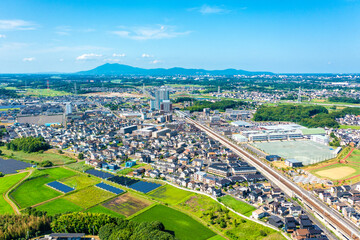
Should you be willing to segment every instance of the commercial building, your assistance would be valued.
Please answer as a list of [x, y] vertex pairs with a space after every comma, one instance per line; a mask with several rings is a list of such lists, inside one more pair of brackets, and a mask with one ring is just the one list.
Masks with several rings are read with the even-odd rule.
[[318, 143], [325, 145], [329, 145], [330, 140], [328, 136], [324, 135], [311, 135], [310, 140], [311, 140]]
[[[152, 110], [163, 110], [166, 112], [172, 111], [170, 109], [172, 108], [169, 96], [169, 90], [165, 87], [161, 87], [155, 91], [155, 99], [150, 101], [150, 106]], [[161, 105], [165, 100], [165, 105], [164, 103], [162, 107]], [[163, 109], [160, 108], [163, 107]], [[168, 110], [170, 111], [165, 111]]]
[[294, 159], [286, 159], [285, 161], [285, 165], [292, 167], [302, 167], [303, 165], [301, 161]]
[[134, 131], [137, 130], [137, 126], [135, 125], [131, 125], [133, 126], [124, 127], [120, 129], [120, 133], [123, 134], [130, 134]]

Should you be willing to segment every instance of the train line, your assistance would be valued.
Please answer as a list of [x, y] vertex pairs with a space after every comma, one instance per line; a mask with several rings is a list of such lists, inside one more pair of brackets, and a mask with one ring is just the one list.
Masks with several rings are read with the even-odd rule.
[[233, 143], [227, 139], [223, 137], [210, 128], [203, 125], [191, 119], [182, 112], [178, 112], [188, 123], [192, 124], [212, 137], [231, 149], [240, 156], [242, 157], [264, 174], [264, 175], [271, 176], [273, 181], [281, 184], [277, 184], [282, 190], [288, 193], [290, 192], [294, 195], [301, 199], [306, 206], [313, 212], [315, 213], [334, 229], [336, 230], [341, 237], [345, 239], [349, 239], [360, 240], [360, 233], [359, 229], [354, 226], [351, 222], [348, 222], [344, 219], [337, 213], [318, 200], [314, 197], [310, 195], [290, 180], [285, 178], [285, 177], [271, 168], [260, 160], [245, 151], [237, 145]]

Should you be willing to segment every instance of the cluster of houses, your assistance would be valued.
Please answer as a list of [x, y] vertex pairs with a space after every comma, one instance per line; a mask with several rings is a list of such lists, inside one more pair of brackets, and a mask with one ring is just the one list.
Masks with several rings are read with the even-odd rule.
[[330, 207], [341, 213], [344, 217], [348, 219], [354, 223], [358, 226], [360, 226], [360, 185], [355, 186], [357, 187], [352, 187], [348, 185], [344, 185], [340, 186], [334, 186], [327, 190], [321, 189], [316, 189], [313, 191], [319, 199], [326, 203]]

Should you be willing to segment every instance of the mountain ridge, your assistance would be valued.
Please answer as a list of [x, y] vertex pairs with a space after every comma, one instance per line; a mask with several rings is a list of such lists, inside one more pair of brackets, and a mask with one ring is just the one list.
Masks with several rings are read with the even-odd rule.
[[92, 69], [85, 71], [76, 72], [75, 74], [86, 75], [254, 75], [265, 74], [272, 75], [275, 73], [263, 71], [253, 71], [239, 70], [231, 68], [222, 70], [211, 70], [191, 68], [174, 67], [172, 68], [156, 68], [148, 69], [136, 67], [131, 66], [122, 64], [114, 63], [108, 63], [101, 65]]

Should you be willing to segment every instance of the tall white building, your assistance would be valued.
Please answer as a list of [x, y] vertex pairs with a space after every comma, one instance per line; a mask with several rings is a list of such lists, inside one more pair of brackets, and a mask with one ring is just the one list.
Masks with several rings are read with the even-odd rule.
[[65, 106], [65, 114], [68, 115], [72, 113], [72, 107], [70, 102], [67, 102]]
[[150, 103], [151, 109], [157, 110], [161, 110], [161, 105], [165, 100], [166, 102], [165, 104], [167, 109], [168, 107], [169, 101], [171, 106], [171, 104], [169, 96], [169, 91], [166, 87], [162, 87], [155, 91], [155, 100], [151, 100]]

